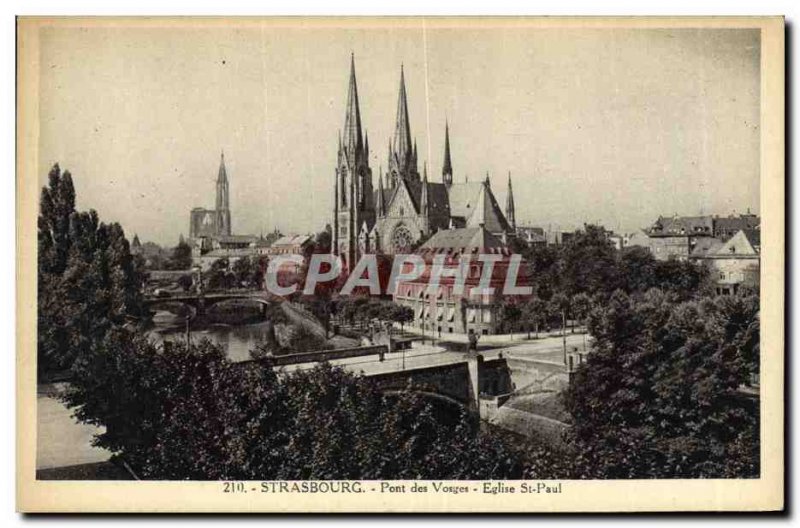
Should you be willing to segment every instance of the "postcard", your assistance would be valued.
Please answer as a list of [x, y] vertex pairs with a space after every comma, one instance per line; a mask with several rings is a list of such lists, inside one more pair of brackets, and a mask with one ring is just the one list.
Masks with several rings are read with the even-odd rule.
[[556, 512], [775, 511], [784, 509], [784, 22], [782, 17], [630, 18], [271, 18], [17, 18], [17, 509], [26, 512]]

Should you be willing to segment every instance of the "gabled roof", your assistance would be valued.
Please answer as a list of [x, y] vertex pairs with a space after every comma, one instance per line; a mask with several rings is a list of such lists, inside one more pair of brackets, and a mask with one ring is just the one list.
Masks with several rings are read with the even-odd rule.
[[254, 235], [221, 235], [214, 237], [218, 242], [223, 243], [255, 243], [258, 239], [258, 237]]
[[740, 230], [743, 229], [754, 229], [760, 225], [760, 219], [757, 215], [748, 214], [746, 215], [724, 217], [714, 217], [714, 231], [717, 236], [732, 236]]
[[717, 256], [754, 256], [760, 254], [760, 231], [756, 230], [740, 230], [723, 245], [716, 253]]
[[[397, 186], [393, 189], [384, 189], [383, 194], [386, 210], [389, 210], [396, 194], [400, 189], [401, 185], [405, 187], [408, 193], [414, 207], [414, 213], [418, 215], [421, 202], [422, 186], [427, 184], [428, 200], [428, 212], [434, 222], [441, 217], [450, 217], [450, 206], [447, 189], [443, 183], [429, 182], [425, 183], [421, 181], [407, 180], [400, 178]], [[374, 191], [375, 203], [377, 204], [380, 197], [380, 190]], [[432, 227], [443, 228], [447, 227], [446, 223], [442, 225], [435, 225]]]
[[474, 205], [483, 186], [483, 182], [478, 182], [466, 183], [454, 183], [450, 186], [449, 193], [449, 197], [451, 216], [457, 217], [461, 217], [465, 219], [470, 217], [474, 208]]
[[482, 252], [489, 253], [501, 253], [508, 252], [507, 246], [496, 236], [483, 227], [468, 227], [456, 229], [441, 230], [436, 233], [418, 249], [420, 253], [441, 252], [449, 250], [462, 253]]
[[280, 238], [273, 243], [271, 247], [286, 246], [303, 245], [311, 240], [311, 235], [288, 235]]
[[661, 236], [712, 235], [714, 231], [713, 217], [709, 216], [694, 216], [696, 217], [684, 216], [683, 217], [675, 216], [671, 217], [661, 216], [658, 219], [648, 231], [648, 235], [653, 236]]
[[690, 254], [690, 257], [702, 258], [703, 257], [714, 254], [725, 244], [720, 239], [709, 237], [701, 237], [696, 239], [696, 243]]
[[488, 230], [493, 233], [502, 232], [510, 232], [511, 229], [496, 200], [490, 188], [486, 185], [482, 185], [477, 197], [472, 213], [467, 219], [467, 227], [473, 227], [483, 225]]

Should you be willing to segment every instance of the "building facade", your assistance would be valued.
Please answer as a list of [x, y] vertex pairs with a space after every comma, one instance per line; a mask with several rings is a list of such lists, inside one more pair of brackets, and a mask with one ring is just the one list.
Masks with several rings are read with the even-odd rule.
[[[497, 302], [508, 299], [502, 293], [509, 267], [511, 252], [507, 245], [483, 226], [439, 230], [416, 251], [426, 263], [425, 271], [419, 278], [399, 283], [393, 296], [394, 302], [411, 308], [414, 313], [413, 326], [420, 331], [434, 335], [458, 333], [475, 333], [481, 335], [497, 334], [499, 322], [496, 317]], [[442, 277], [435, 290], [429, 287], [433, 262], [437, 256], [443, 258], [445, 270], [457, 270], [464, 259], [470, 259], [462, 292], [457, 291], [454, 277]], [[501, 259], [494, 264], [489, 285], [493, 292], [487, 293], [478, 288], [485, 263], [476, 259], [479, 254], [502, 255]], [[518, 272], [516, 285], [523, 286], [531, 284], [528, 266], [521, 265]]]
[[753, 231], [759, 228], [761, 218], [748, 212], [744, 215], [723, 217], [717, 216], [676, 216], [670, 217], [660, 216], [651, 227], [629, 238], [625, 246], [645, 246], [657, 260], [668, 260], [672, 259], [685, 260], [701, 257], [717, 246], [726, 242], [740, 231]]
[[215, 204], [214, 209], [197, 207], [192, 209], [190, 213], [190, 225], [188, 242], [192, 249], [193, 265], [203, 270], [207, 269], [216, 261], [220, 259], [227, 259], [230, 264], [243, 257], [253, 257], [266, 254], [266, 249], [269, 245], [263, 237], [252, 235], [237, 235], [232, 233], [232, 219], [229, 192], [229, 181], [225, 164], [224, 153], [221, 153], [220, 164], [216, 181]]
[[492, 191], [488, 174], [483, 182], [454, 183], [450, 144], [449, 124], [445, 122], [444, 157], [441, 182], [429, 182], [426, 165], [420, 175], [416, 143], [412, 138], [404, 71], [401, 67], [394, 136], [388, 142], [387, 172], [378, 171], [377, 190], [373, 188], [372, 170], [369, 164], [369, 140], [362, 127], [354, 60], [351, 55], [351, 63], [344, 131], [340, 136], [335, 173], [332, 252], [342, 256], [348, 268], [364, 253], [402, 254], [411, 252], [434, 233], [445, 229], [483, 226], [486, 230], [502, 239], [514, 235], [514, 202], [510, 176], [505, 214], [501, 209]]
[[716, 293], [722, 295], [736, 295], [745, 290], [758, 291], [760, 286], [760, 231], [755, 229], [742, 229], [723, 243], [719, 238], [717, 242], [704, 251], [695, 253], [694, 260], [707, 266]]
[[189, 235], [190, 239], [208, 238], [231, 235], [231, 216], [229, 198], [229, 186], [225, 164], [224, 155], [222, 152], [216, 185], [216, 194], [215, 209], [210, 209], [198, 207], [193, 209], [190, 214], [190, 224]]

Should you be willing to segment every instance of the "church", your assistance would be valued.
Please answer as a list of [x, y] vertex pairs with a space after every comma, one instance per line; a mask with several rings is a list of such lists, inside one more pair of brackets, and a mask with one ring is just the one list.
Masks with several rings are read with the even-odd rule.
[[372, 170], [369, 163], [369, 138], [363, 134], [354, 61], [352, 55], [343, 134], [339, 136], [338, 158], [335, 173], [332, 251], [343, 258], [349, 267], [366, 253], [402, 254], [411, 252], [440, 230], [480, 227], [505, 242], [515, 233], [515, 213], [510, 173], [505, 213], [500, 207], [492, 191], [488, 174], [483, 182], [455, 182], [450, 149], [449, 123], [445, 123], [444, 138], [444, 158], [441, 182], [429, 182], [426, 166], [420, 176], [416, 143], [412, 138], [403, 68], [401, 67], [394, 136], [389, 140], [387, 172], [379, 170], [377, 188], [374, 187]]

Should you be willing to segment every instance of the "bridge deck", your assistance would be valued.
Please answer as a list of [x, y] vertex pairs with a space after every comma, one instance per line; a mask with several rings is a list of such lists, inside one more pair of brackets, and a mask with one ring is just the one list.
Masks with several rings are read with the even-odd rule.
[[[448, 344], [440, 345], [423, 344], [418, 342], [411, 349], [386, 354], [384, 361], [380, 362], [377, 355], [331, 360], [330, 364], [342, 367], [356, 373], [362, 373], [367, 376], [396, 372], [410, 369], [455, 364], [465, 361], [465, 354], [461, 351], [447, 349]], [[537, 359], [560, 364], [563, 360], [563, 345], [560, 336], [493, 348], [482, 349], [478, 352], [487, 360], [498, 358], [501, 353], [505, 357]], [[317, 362], [289, 365], [282, 367], [288, 372], [313, 368]], [[583, 337], [579, 335], [567, 335], [567, 348], [578, 346], [582, 349]]]

